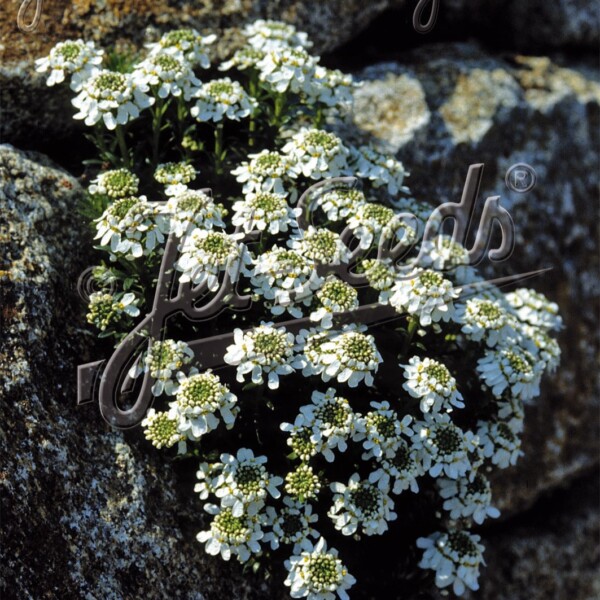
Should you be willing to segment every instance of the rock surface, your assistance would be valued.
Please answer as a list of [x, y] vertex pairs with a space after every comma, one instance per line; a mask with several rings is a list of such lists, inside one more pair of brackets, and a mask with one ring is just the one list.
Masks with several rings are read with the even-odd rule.
[[[499, 195], [516, 223], [516, 250], [511, 258], [487, 271], [493, 277], [527, 272], [551, 266], [552, 271], [531, 281], [531, 285], [558, 303], [566, 325], [559, 339], [564, 356], [555, 377], [547, 377], [542, 398], [527, 409], [524, 445], [525, 456], [515, 469], [500, 474], [494, 482], [499, 509], [515, 512], [531, 504], [541, 492], [561, 484], [597, 463], [599, 444], [598, 413], [600, 393], [596, 376], [600, 344], [599, 303], [600, 294], [597, 227], [598, 219], [599, 150], [598, 127], [600, 84], [576, 69], [564, 69], [545, 58], [516, 57], [511, 63], [490, 57], [473, 45], [440, 45], [417, 50], [406, 57], [404, 64], [388, 63], [371, 66], [360, 73], [365, 82], [357, 94], [354, 123], [374, 136], [388, 149], [396, 153], [412, 173], [407, 182], [416, 198], [433, 202], [459, 201], [469, 164], [484, 163], [486, 167], [480, 197]], [[537, 173], [537, 183], [531, 191], [521, 194], [508, 190], [505, 180], [506, 171], [517, 162], [530, 164]]]
[[175, 598], [215, 600], [225, 598], [246, 599], [266, 597], [258, 581], [241, 577], [233, 565], [206, 558], [200, 544], [183, 536], [180, 523], [185, 510], [173, 508], [178, 504], [172, 469], [160, 462], [160, 453], [149, 453], [121, 432], [110, 432], [99, 418], [97, 406], [74, 406], [76, 364], [85, 360], [89, 341], [81, 320], [82, 306], [74, 287], [86, 260], [76, 249], [90, 245], [81, 235], [85, 227], [74, 211], [82, 192], [76, 180], [40, 155], [28, 155], [0, 145], [0, 231], [3, 253], [0, 277], [2, 328], [0, 339], [0, 405], [3, 419], [0, 428], [0, 485], [2, 492], [0, 595], [4, 598], [92, 599]]
[[600, 552], [598, 544], [600, 537], [600, 522], [598, 473], [594, 472], [591, 476], [579, 482], [567, 491], [562, 491], [553, 498], [538, 502], [534, 508], [509, 526], [503, 524], [502, 530], [484, 534], [488, 567], [483, 572], [480, 591], [469, 598], [487, 600], [547, 600], [551, 599], [590, 600], [600, 597]]

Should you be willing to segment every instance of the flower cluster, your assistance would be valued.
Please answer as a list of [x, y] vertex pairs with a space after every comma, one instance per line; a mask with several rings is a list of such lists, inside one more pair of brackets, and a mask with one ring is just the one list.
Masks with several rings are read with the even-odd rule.
[[[414, 521], [416, 546], [424, 550], [417, 566], [434, 573], [430, 580], [458, 595], [477, 588], [484, 548], [469, 527], [500, 515], [493, 502], [488, 472], [515, 465], [520, 456], [525, 404], [538, 396], [543, 373], [557, 369], [561, 351], [552, 333], [563, 327], [557, 305], [531, 289], [518, 289], [505, 294], [477, 273], [466, 249], [442, 233], [403, 255], [396, 248], [416, 247], [432, 207], [407, 196], [403, 163], [370, 145], [355, 146], [340, 118], [351, 106], [355, 83], [350, 75], [324, 67], [310, 51], [308, 36], [287, 23], [259, 20], [242, 29], [248, 43], [211, 71], [209, 51], [216, 38], [188, 28], [167, 32], [141, 56], [120, 62], [88, 41], [61, 42], [36, 64], [49, 84], [70, 83], [77, 118], [90, 125], [99, 160], [90, 162], [86, 210], [94, 221], [96, 243], [106, 259], [94, 270], [87, 319], [101, 335], [123, 339], [134, 324], [141, 336], [128, 370], [134, 389], [151, 388], [154, 403], [142, 420], [143, 435], [153, 446], [199, 463], [195, 489], [209, 517], [197, 537], [209, 554], [238, 561], [257, 571], [267, 559], [282, 560], [291, 597], [313, 600], [345, 600], [355, 581], [343, 562], [360, 536], [393, 535], [407, 520]], [[148, 338], [140, 312], [160, 301], [175, 307], [160, 333]]]

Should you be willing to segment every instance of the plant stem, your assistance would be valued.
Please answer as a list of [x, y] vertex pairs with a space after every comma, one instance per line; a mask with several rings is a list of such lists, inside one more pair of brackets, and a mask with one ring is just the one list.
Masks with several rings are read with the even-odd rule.
[[153, 165], [156, 168], [159, 162], [159, 150], [160, 142], [161, 124], [163, 113], [164, 100], [158, 97], [154, 108], [152, 121], [153, 133], [152, 149]]
[[123, 126], [117, 123], [116, 130], [116, 135], [121, 154], [124, 166], [129, 169], [131, 168], [131, 163], [126, 141], [125, 132]]
[[408, 317], [408, 324], [407, 335], [403, 345], [402, 352], [403, 359], [407, 354], [411, 344], [414, 335], [417, 330], [418, 326], [418, 318], [412, 317]]
[[224, 126], [223, 122], [218, 122], [215, 128], [215, 143], [214, 147], [215, 161], [215, 172], [217, 175], [221, 175], [223, 171], [223, 160], [224, 156], [223, 143], [223, 130]]

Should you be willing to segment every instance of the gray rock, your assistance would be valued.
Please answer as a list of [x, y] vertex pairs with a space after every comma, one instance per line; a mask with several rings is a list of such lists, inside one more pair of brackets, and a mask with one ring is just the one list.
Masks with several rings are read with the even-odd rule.
[[486, 559], [489, 566], [482, 571], [480, 591], [470, 597], [485, 600], [548, 600], [552, 599], [591, 600], [600, 596], [600, 555], [598, 541], [600, 534], [600, 522], [598, 474], [594, 473], [568, 490], [563, 491], [554, 498], [542, 499], [535, 508], [510, 526], [503, 525], [502, 530], [484, 534], [483, 542], [486, 546]]
[[[81, 319], [82, 307], [74, 286], [87, 258], [76, 249], [90, 247], [76, 209], [83, 193], [76, 180], [40, 155], [25, 154], [5, 145], [0, 147], [0, 234], [3, 250], [1, 270], [0, 402], [2, 417], [0, 436], [2, 511], [0, 586], [4, 598], [119, 599], [133, 598], [240, 599], [275, 597], [250, 576], [242, 578], [238, 567], [207, 557], [193, 536], [200, 522], [201, 503], [196, 497], [178, 498], [172, 468], [161, 461], [160, 454], [141, 447], [126, 434], [110, 431], [99, 418], [97, 406], [74, 406], [76, 363], [86, 360], [90, 341]], [[189, 530], [181, 525], [187, 520], [194, 525]]]
[[[516, 225], [516, 249], [511, 259], [488, 270], [490, 276], [503, 276], [551, 266], [552, 271], [531, 281], [531, 285], [558, 303], [567, 325], [559, 338], [564, 358], [555, 376], [548, 378], [541, 398], [527, 409], [524, 443], [525, 456], [516, 467], [494, 477], [497, 504], [503, 511], [517, 511], [533, 503], [540, 493], [562, 483], [598, 462], [598, 397], [597, 359], [600, 342], [597, 224], [598, 220], [598, 124], [600, 85], [575, 68], [560, 68], [548, 59], [519, 57], [509, 62], [488, 56], [474, 45], [436, 45], [409, 53], [403, 62], [374, 65], [359, 73], [365, 83], [357, 93], [354, 122], [357, 127], [354, 135], [367, 130], [383, 147], [395, 152], [412, 174], [406, 181], [415, 197], [433, 202], [459, 201], [469, 164], [486, 163], [481, 196], [501, 195], [503, 205], [510, 210]], [[525, 194], [509, 191], [504, 180], [508, 168], [517, 163], [528, 163], [537, 173], [536, 188]]]

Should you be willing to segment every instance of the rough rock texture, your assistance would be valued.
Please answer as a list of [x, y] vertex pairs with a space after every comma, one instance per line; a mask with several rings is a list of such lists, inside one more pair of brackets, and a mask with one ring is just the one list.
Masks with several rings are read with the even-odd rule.
[[[138, 49], [144, 41], [156, 39], [162, 31], [182, 26], [191, 26], [219, 34], [215, 53], [222, 57], [242, 42], [240, 32], [245, 24], [259, 18], [273, 18], [289, 22], [308, 32], [315, 44], [314, 51], [319, 54], [336, 49], [363, 30], [377, 17], [389, 28], [387, 35], [392, 40], [409, 38], [415, 46], [429, 42], [428, 36], [412, 34], [412, 16], [417, 1], [397, 0], [379, 0], [368, 2], [341, 0], [285, 0], [273, 3], [256, 0], [239, 0], [191, 2], [183, 0], [138, 1], [106, 0], [102, 2], [46, 0], [42, 3], [39, 23], [32, 32], [22, 32], [16, 24], [20, 7], [28, 2], [23, 18], [25, 26], [32, 23], [36, 7], [41, 0], [8, 0], [6, 9], [0, 15], [0, 140], [20, 145], [29, 145], [33, 126], [38, 138], [49, 137], [56, 139], [74, 131], [75, 125], [69, 118], [68, 92], [46, 89], [43, 78], [32, 72], [33, 61], [46, 53], [58, 41], [79, 37], [94, 40], [106, 47], [115, 43]], [[487, 41], [494, 40], [499, 47], [535, 50], [569, 47], [592, 49], [600, 43], [600, 23], [597, 4], [592, 0], [528, 0], [440, 0], [440, 10], [436, 32], [446, 36], [462, 35]]]
[[[515, 469], [494, 478], [498, 507], [513, 512], [531, 504], [540, 493], [580, 473], [598, 462], [598, 405], [600, 394], [596, 375], [600, 342], [598, 260], [598, 125], [600, 86], [583, 73], [559, 67], [546, 58], [515, 57], [510, 63], [490, 57], [472, 45], [436, 45], [410, 53], [403, 64], [391, 63], [375, 65], [360, 73], [365, 82], [357, 95], [355, 124], [377, 137], [384, 146], [398, 154], [412, 174], [407, 182], [416, 198], [434, 202], [459, 201], [469, 164], [486, 163], [481, 198], [499, 194], [516, 222], [516, 249], [511, 259], [488, 270], [491, 276], [521, 273], [552, 266], [552, 271], [531, 281], [531, 285], [559, 304], [566, 326], [560, 337], [563, 359], [557, 374], [547, 380], [541, 400], [528, 408], [524, 441], [525, 456]], [[509, 166], [527, 162], [538, 174], [536, 187], [526, 194], [508, 191], [504, 177]]]
[[534, 508], [514, 522], [502, 525], [502, 531], [494, 531], [484, 534], [488, 567], [482, 572], [480, 592], [469, 597], [488, 600], [560, 600], [568, 598], [572, 600], [590, 600], [600, 597], [600, 522], [598, 473], [594, 472], [591, 476], [579, 482], [567, 491], [563, 491], [552, 498], [539, 501]]
[[82, 307], [74, 286], [86, 259], [75, 250], [90, 244], [80, 236], [85, 227], [77, 217], [74, 209], [82, 193], [77, 181], [40, 155], [28, 155], [0, 145], [0, 237], [3, 249], [0, 276], [2, 331], [0, 338], [0, 402], [2, 421], [0, 428], [0, 486], [2, 490], [0, 594], [3, 598], [92, 599], [175, 598], [217, 600], [224, 598], [248, 599], [269, 596], [250, 576], [241, 583], [238, 569], [220, 561], [206, 559], [200, 544], [183, 536], [180, 521], [188, 516], [198, 526], [199, 501], [180, 502], [174, 489], [173, 470], [160, 462], [160, 454], [141, 449], [122, 433], [110, 432], [98, 417], [97, 406], [74, 406], [76, 364], [85, 360], [89, 342], [81, 321]]

